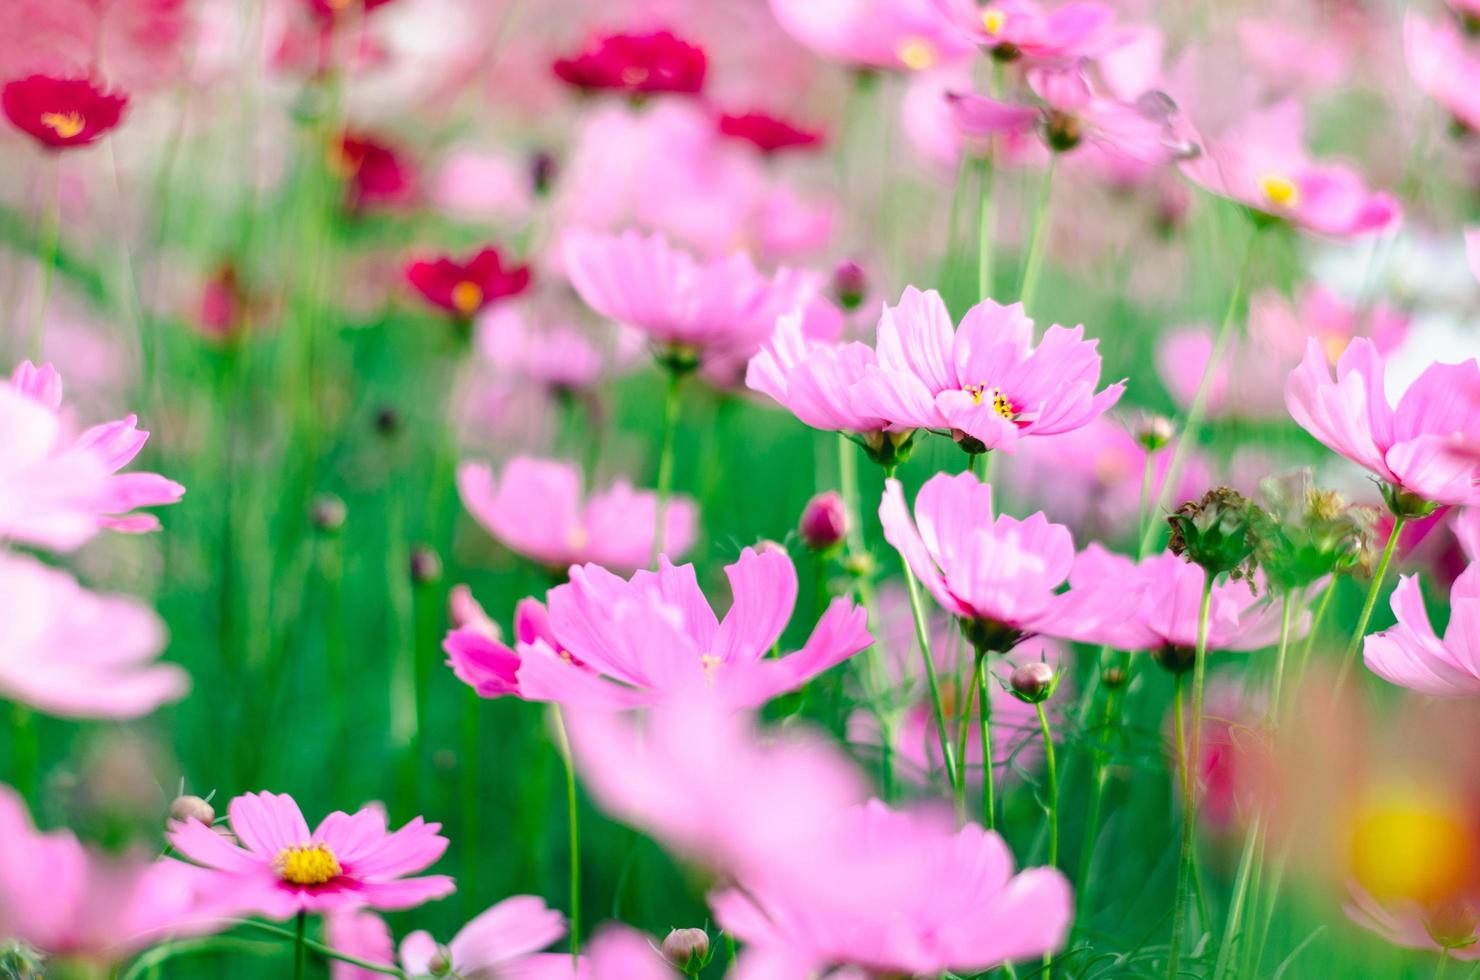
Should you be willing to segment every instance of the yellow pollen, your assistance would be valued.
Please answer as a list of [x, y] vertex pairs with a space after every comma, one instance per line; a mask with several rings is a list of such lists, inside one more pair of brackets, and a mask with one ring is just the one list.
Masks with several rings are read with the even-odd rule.
[[902, 39], [897, 48], [897, 54], [901, 63], [907, 68], [914, 71], [920, 71], [930, 68], [936, 63], [937, 57], [934, 47], [924, 38], [913, 36]]
[[700, 658], [701, 664], [707, 676], [712, 676], [713, 672], [724, 663], [721, 658], [708, 654], [703, 654]]
[[1007, 16], [1005, 12], [999, 8], [989, 7], [982, 11], [982, 21], [985, 31], [989, 34], [994, 36], [999, 34], [1005, 27]]
[[74, 110], [66, 113], [48, 112], [40, 116], [41, 123], [51, 129], [60, 137], [64, 139], [70, 139], [81, 133], [85, 126], [85, 121], [82, 115]]
[[470, 315], [478, 310], [482, 303], [484, 294], [482, 289], [478, 284], [468, 281], [461, 281], [451, 290], [451, 300], [454, 307], [460, 314]]
[[1349, 344], [1349, 338], [1337, 335], [1329, 335], [1320, 342], [1330, 364], [1335, 365]]
[[273, 872], [285, 882], [302, 886], [315, 886], [327, 883], [342, 873], [342, 868], [331, 850], [322, 843], [313, 843], [286, 848], [278, 853], [272, 863]]
[[1013, 407], [1012, 403], [1001, 393], [1000, 389], [993, 389], [993, 409], [1002, 417], [1010, 421], [1016, 418], [1017, 414]]
[[1261, 191], [1272, 204], [1282, 207], [1293, 207], [1299, 204], [1301, 195], [1299, 186], [1290, 178], [1279, 174], [1270, 174], [1260, 178], [1258, 183]]
[[1432, 906], [1452, 900], [1464, 891], [1475, 854], [1463, 802], [1424, 787], [1402, 786], [1389, 788], [1358, 805], [1347, 840], [1349, 866], [1356, 880], [1379, 901], [1406, 900]]

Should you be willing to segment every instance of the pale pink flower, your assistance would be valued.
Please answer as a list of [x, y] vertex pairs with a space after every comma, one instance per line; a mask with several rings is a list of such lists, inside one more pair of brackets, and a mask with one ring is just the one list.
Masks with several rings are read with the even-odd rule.
[[[581, 469], [573, 463], [521, 456], [508, 461], [499, 477], [486, 464], [464, 463], [458, 468], [457, 483], [464, 504], [481, 526], [516, 554], [561, 570], [572, 564], [591, 562], [629, 570], [650, 564], [657, 519], [657, 498], [653, 492], [637, 490], [621, 479], [599, 493], [583, 494]], [[696, 531], [696, 507], [690, 499], [679, 496], [669, 500], [665, 515], [665, 553], [678, 557], [691, 547]]]
[[698, 586], [693, 565], [675, 566], [661, 558], [658, 572], [638, 571], [628, 581], [595, 564], [572, 567], [569, 582], [548, 592], [548, 634], [518, 643], [517, 693], [525, 699], [551, 701], [578, 707], [618, 709], [707, 694], [734, 706], [754, 707], [797, 687], [870, 645], [865, 612], [843, 597], [833, 600], [801, 650], [780, 657], [771, 656], [791, 615], [797, 596], [796, 571], [784, 552], [747, 549], [725, 570], [732, 586], [733, 604], [721, 622]]
[[40, 832], [34, 827], [24, 801], [10, 787], [0, 786], [0, 936], [23, 942], [49, 957], [84, 960], [100, 967], [119, 962], [143, 948], [168, 937], [216, 932], [227, 924], [211, 912], [207, 888], [212, 884], [207, 873], [172, 860], [153, 860], [141, 854], [108, 855], [85, 848], [70, 831]]
[[1074, 913], [1069, 881], [1054, 868], [1037, 868], [1015, 873], [1013, 857], [1001, 837], [971, 822], [959, 830], [941, 813], [895, 811], [876, 800], [833, 818], [806, 863], [814, 883], [798, 885], [794, 873], [740, 875], [736, 887], [718, 890], [709, 899], [719, 924], [754, 948], [779, 953], [798, 967], [855, 966], [870, 974], [933, 976], [947, 971], [962, 974], [984, 972], [1008, 962], [1035, 958], [1063, 948]]
[[1267, 89], [1278, 95], [1289, 95], [1326, 90], [1341, 83], [1350, 70], [1356, 52], [1353, 38], [1334, 19], [1321, 23], [1303, 24], [1295, 11], [1286, 9], [1259, 16], [1245, 16], [1239, 19], [1234, 29], [1242, 55], [1263, 79]]
[[7, 384], [0, 383], [0, 431], [7, 432], [7, 451], [0, 463], [0, 537], [51, 549], [72, 551], [104, 527], [127, 532], [154, 531], [160, 524], [153, 515], [133, 512], [138, 508], [178, 502], [185, 488], [153, 472], [119, 473], [139, 453], [149, 434], [137, 428], [135, 416], [91, 427], [79, 433], [72, 429], [63, 403], [61, 378], [49, 364], [38, 368], [27, 360], [18, 366]]
[[1364, 661], [1370, 670], [1392, 683], [1435, 697], [1480, 697], [1480, 564], [1470, 564], [1454, 583], [1450, 593], [1450, 619], [1444, 638], [1437, 637], [1428, 617], [1417, 576], [1401, 576], [1390, 602], [1397, 625], [1364, 638]]
[[1117, 43], [1114, 30], [1115, 11], [1111, 5], [1090, 0], [1078, 0], [1050, 7], [1025, 0], [994, 0], [985, 4], [972, 0], [931, 0], [934, 4], [966, 38], [1005, 60], [1024, 58], [1034, 61], [1064, 62], [1099, 55]]
[[163, 622], [145, 603], [131, 597], [94, 593], [83, 589], [71, 575], [29, 557], [0, 553], [0, 621], [6, 624], [0, 636], [0, 695], [46, 713], [64, 717], [121, 719], [139, 717], [183, 696], [189, 688], [189, 676], [179, 666], [157, 662], [168, 637]]
[[[371, 962], [399, 966], [412, 976], [448, 975], [460, 977], [526, 978], [545, 969], [563, 967], [567, 977], [572, 973], [571, 957], [566, 954], [543, 954], [539, 952], [566, 933], [564, 915], [547, 907], [539, 897], [522, 895], [502, 900], [469, 921], [444, 947], [430, 933], [420, 929], [405, 936], [397, 954], [387, 925], [375, 912], [359, 909], [334, 910], [325, 918], [329, 944], [337, 950]], [[341, 962], [334, 962], [331, 972], [334, 980], [369, 980], [376, 974]], [[438, 962], [444, 964], [440, 972], [433, 967]]]
[[1397, 224], [1402, 212], [1396, 199], [1387, 193], [1369, 191], [1358, 173], [1347, 165], [1312, 161], [1304, 146], [1304, 112], [1299, 104], [1291, 101], [1252, 111], [1217, 138], [1203, 141], [1203, 154], [1182, 164], [1183, 173], [1210, 192], [1312, 232], [1335, 237], [1351, 237], [1383, 231]]
[[564, 255], [566, 271], [574, 288], [597, 313], [644, 332], [662, 355], [699, 359], [734, 354], [748, 357], [772, 331], [779, 315], [803, 298], [802, 277], [785, 269], [771, 277], [760, 273], [744, 252], [707, 262], [672, 247], [663, 235], [645, 236], [632, 232], [611, 236], [576, 231], [566, 237]]
[[824, 57], [855, 66], [894, 70], [920, 71], [971, 55], [975, 46], [970, 38], [963, 35], [930, 0], [769, 0], [771, 10], [782, 27], [800, 43]]
[[978, 443], [978, 449], [1013, 451], [1020, 437], [1064, 433], [1089, 423], [1116, 403], [1125, 389], [1119, 382], [1096, 393], [1101, 365], [1095, 342], [1083, 340], [1083, 327], [1051, 326], [1035, 348], [1032, 344], [1034, 325], [1019, 303], [1005, 307], [988, 299], [970, 309], [957, 330], [939, 293], [907, 287], [897, 307], [885, 307], [878, 325], [877, 364], [864, 366], [863, 379], [850, 387], [850, 406], [859, 416], [883, 419], [891, 430], [922, 428], [950, 430], [960, 441]]
[[853, 406], [852, 388], [864, 380], [866, 368], [877, 367], [878, 360], [873, 349], [860, 342], [841, 343], [818, 340], [809, 335], [806, 323], [807, 310], [797, 309], [782, 316], [771, 335], [751, 359], [746, 374], [746, 386], [769, 396], [804, 423], [818, 429], [846, 431], [862, 435], [881, 434], [890, 424], [888, 419], [856, 411]]
[[1460, 124], [1471, 130], [1480, 130], [1480, 59], [1457, 28], [1447, 21], [1431, 22], [1410, 11], [1404, 19], [1404, 49], [1409, 70], [1418, 88], [1434, 100]]
[[533, 207], [533, 191], [529, 162], [506, 152], [492, 151], [466, 146], [452, 150], [429, 180], [430, 202], [444, 212], [463, 220], [515, 223], [527, 220]]
[[1462, 940], [1453, 945], [1441, 945], [1434, 934], [1454, 924], [1443, 920], [1442, 910], [1430, 909], [1412, 900], [1379, 901], [1355, 882], [1351, 882], [1349, 889], [1350, 899], [1343, 908], [1351, 921], [1400, 947], [1444, 953], [1446, 958], [1462, 961], [1480, 960], [1480, 942], [1476, 941], [1477, 928], [1470, 913], [1463, 909], [1455, 910], [1460, 914], [1450, 917], [1470, 925], [1468, 943], [1464, 937], [1452, 936], [1447, 938]]
[[409, 909], [452, 893], [454, 880], [444, 875], [405, 877], [429, 867], [444, 853], [448, 841], [437, 833], [440, 827], [417, 817], [395, 832], [388, 832], [384, 811], [368, 806], [351, 815], [339, 811], [329, 814], [311, 833], [296, 802], [289, 796], [263, 792], [235, 797], [228, 807], [230, 828], [240, 846], [199, 821], [172, 821], [166, 836], [174, 849], [186, 858], [213, 871], [212, 889], [240, 910], [282, 920], [299, 912], [320, 913], [359, 906], [387, 910]]
[[1362, 337], [1353, 340], [1338, 360], [1333, 380], [1324, 349], [1315, 339], [1309, 340], [1302, 364], [1291, 374], [1286, 387], [1286, 404], [1296, 422], [1332, 450], [1371, 471], [1395, 489], [1436, 503], [1465, 504], [1476, 500], [1476, 460], [1453, 451], [1456, 444], [1480, 442], [1480, 366], [1472, 359], [1461, 364], [1432, 363], [1408, 388], [1393, 408], [1384, 389], [1385, 363], [1372, 342]]
[[917, 497], [912, 518], [899, 481], [887, 480], [879, 514], [886, 539], [896, 548], [918, 578], [947, 612], [967, 621], [968, 636], [976, 631], [996, 652], [1005, 652], [1022, 640], [1035, 635], [1102, 643], [1140, 602], [1140, 589], [1122, 582], [1094, 582], [1059, 593], [1076, 561], [1072, 536], [1065, 526], [1050, 523], [1040, 511], [1023, 521], [1004, 514], [994, 517], [992, 488], [969, 472], [955, 475], [938, 474], [925, 483]]
[[[604, 926], [594, 935], [575, 975], [575, 980], [679, 980], [680, 976], [662, 956], [655, 941], [646, 935], [624, 926], [613, 924]], [[564, 980], [571, 975], [569, 958], [565, 957], [565, 963], [551, 963], [545, 972], [517, 977], [512, 980]]]

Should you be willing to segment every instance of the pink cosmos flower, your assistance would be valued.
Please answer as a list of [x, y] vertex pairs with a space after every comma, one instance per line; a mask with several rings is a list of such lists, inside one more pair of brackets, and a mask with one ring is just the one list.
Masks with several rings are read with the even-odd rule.
[[1422, 597], [1417, 576], [1402, 576], [1390, 600], [1397, 625], [1364, 638], [1364, 661], [1370, 670], [1392, 683], [1435, 697], [1480, 697], [1480, 564], [1470, 564], [1453, 584], [1450, 595], [1450, 620], [1443, 640], [1433, 630]]
[[1204, 153], [1182, 164], [1184, 174], [1211, 193], [1239, 202], [1258, 212], [1287, 221], [1303, 230], [1335, 237], [1353, 237], [1387, 230], [1401, 218], [1400, 204], [1390, 194], [1369, 192], [1357, 171], [1344, 165], [1311, 161], [1304, 147], [1304, 112], [1297, 102], [1285, 102], [1251, 112], [1216, 139], [1203, 142]]
[[[465, 463], [459, 468], [457, 481], [461, 498], [478, 523], [513, 552], [561, 571], [572, 564], [591, 562], [631, 571], [650, 564], [657, 516], [656, 494], [634, 489], [624, 480], [586, 498], [582, 490], [583, 479], [580, 467], [568, 462], [520, 456], [509, 461], [498, 478], [486, 464]], [[692, 545], [696, 533], [697, 509], [690, 499], [678, 496], [669, 502], [665, 514], [665, 552], [678, 557]]]
[[955, 475], [938, 474], [925, 483], [917, 496], [913, 518], [898, 480], [887, 479], [879, 513], [886, 539], [896, 548], [918, 578], [946, 611], [966, 621], [967, 634], [984, 649], [1005, 652], [1023, 639], [1037, 635], [1090, 642], [1104, 642], [1141, 600], [1140, 589], [1123, 582], [1108, 581], [1076, 584], [1062, 594], [1057, 590], [1068, 580], [1076, 557], [1069, 529], [1049, 522], [1041, 511], [1022, 521], [1004, 514], [994, 518], [992, 488], [969, 472]]
[[[1140, 602], [1122, 610], [1122, 619], [1113, 626], [1114, 645], [1122, 649], [1172, 649], [1190, 651], [1196, 647], [1198, 617], [1206, 571], [1167, 551], [1138, 562], [1113, 553], [1093, 542], [1076, 557], [1070, 579], [1071, 586], [1084, 589], [1113, 584], [1140, 592]], [[1256, 575], [1255, 582], [1223, 580], [1214, 584], [1208, 631], [1208, 649], [1218, 651], [1248, 651], [1270, 646], [1279, 636], [1280, 604], [1272, 601]], [[1304, 619], [1293, 632], [1296, 637], [1304, 634]]]
[[[1333, 366], [1355, 336], [1368, 336], [1383, 356], [1397, 348], [1407, 336], [1409, 317], [1383, 303], [1376, 304], [1365, 316], [1325, 286], [1313, 283], [1302, 290], [1294, 304], [1276, 290], [1265, 290], [1251, 298], [1246, 338], [1234, 338], [1213, 374], [1206, 393], [1206, 411], [1212, 417], [1230, 415], [1247, 418], [1277, 418], [1285, 415], [1284, 387], [1288, 375], [1301, 361], [1309, 338], [1317, 340]], [[1164, 335], [1157, 348], [1158, 374], [1176, 402], [1185, 409], [1192, 404], [1214, 345], [1214, 331], [1206, 326], [1181, 328]]]
[[[1411, 900], [1381, 902], [1353, 881], [1350, 886], [1350, 900], [1344, 908], [1349, 920], [1400, 947], [1443, 953], [1448, 958], [1463, 962], [1480, 959], [1480, 936], [1472, 911], [1463, 907], [1450, 910], [1426, 908], [1423, 904]], [[1442, 946], [1435, 935], [1443, 936], [1447, 940]]]
[[388, 832], [383, 810], [369, 806], [352, 815], [337, 811], [329, 815], [311, 833], [296, 802], [289, 796], [263, 792], [235, 797], [227, 808], [231, 830], [241, 847], [199, 821], [172, 821], [166, 836], [176, 852], [214, 872], [216, 894], [228, 895], [236, 908], [280, 920], [300, 912], [320, 913], [359, 906], [387, 910], [409, 909], [452, 893], [454, 880], [444, 875], [404, 877], [427, 868], [443, 854], [449, 841], [436, 832], [441, 828], [418, 817], [394, 832]]
[[[447, 663], [457, 678], [470, 686], [482, 697], [489, 698], [511, 695], [522, 697], [518, 676], [522, 660], [520, 654], [504, 644], [497, 625], [484, 619], [457, 623], [444, 639], [443, 648], [448, 657]], [[526, 598], [516, 604], [513, 629], [516, 645], [525, 646], [541, 641], [559, 655], [564, 652], [550, 629], [548, 611], [538, 599]]]
[[[754, 707], [800, 685], [870, 645], [865, 612], [843, 597], [833, 600], [802, 649], [785, 656], [770, 657], [795, 605], [797, 586], [795, 567], [783, 552], [746, 550], [726, 570], [733, 591], [733, 605], [721, 622], [698, 586], [693, 565], [675, 566], [661, 558], [659, 572], [638, 571], [628, 581], [592, 563], [571, 568], [571, 581], [548, 592], [548, 634], [527, 618], [514, 652], [480, 646], [462, 654], [449, 647], [455, 670], [481, 681], [484, 690], [585, 708], [618, 709], [658, 703], [678, 697], [708, 695], [733, 706]], [[513, 672], [517, 690], [506, 691], [511, 654], [518, 662]]]
[[762, 153], [768, 156], [787, 150], [812, 150], [821, 148], [825, 138], [820, 131], [801, 128], [785, 119], [764, 112], [752, 111], [744, 113], [726, 113], [719, 116], [718, 125], [720, 133], [728, 137], [749, 143]]
[[573, 231], [565, 241], [564, 261], [571, 284], [589, 306], [601, 315], [644, 332], [665, 355], [699, 360], [729, 353], [748, 357], [772, 330], [779, 315], [801, 299], [802, 277], [785, 270], [773, 276], [762, 275], [743, 252], [706, 262], [674, 248], [662, 235], [644, 236], [632, 231], [616, 236]]
[[74, 550], [104, 527], [127, 532], [155, 531], [160, 524], [153, 515], [134, 513], [135, 508], [176, 503], [183, 495], [184, 487], [155, 473], [118, 473], [136, 457], [148, 439], [148, 433], [137, 428], [135, 415], [74, 433], [62, 401], [62, 381], [50, 363], [38, 368], [27, 360], [18, 366], [7, 383], [0, 383], [0, 429], [8, 433], [6, 458], [0, 460], [0, 537], [55, 550]]
[[1457, 28], [1447, 21], [1432, 23], [1410, 11], [1404, 19], [1404, 48], [1409, 71], [1420, 90], [1433, 99], [1461, 125], [1470, 130], [1480, 130], [1480, 60]]
[[1073, 916], [1072, 889], [1063, 875], [1052, 867], [1015, 872], [1011, 854], [1001, 837], [971, 822], [959, 830], [940, 812], [896, 812], [877, 800], [842, 814], [827, 827], [829, 841], [815, 850], [807, 868], [814, 879], [847, 884], [847, 888], [797, 887], [794, 875], [740, 877], [737, 886], [712, 893], [709, 900], [719, 924], [754, 948], [781, 954], [797, 968], [795, 977], [833, 966], [855, 966], [870, 974], [933, 976], [947, 971], [962, 974], [984, 972], [1008, 962], [1033, 958], [1063, 948]]
[[1049, 9], [1026, 0], [995, 0], [984, 5], [974, 0], [932, 0], [935, 6], [972, 42], [988, 49], [1000, 60], [1028, 59], [1032, 61], [1064, 62], [1094, 56], [1115, 44], [1113, 31], [1115, 12], [1111, 5], [1090, 0], [1065, 3]]
[[86, 849], [70, 831], [39, 832], [32, 823], [24, 801], [10, 787], [0, 786], [0, 937], [22, 941], [48, 957], [83, 960], [104, 966], [122, 961], [135, 952], [166, 937], [214, 932], [225, 926], [219, 915], [212, 915], [207, 902], [209, 874], [172, 860], [153, 860], [138, 854], [112, 856]]
[[575, 323], [543, 318], [522, 306], [511, 304], [494, 307], [478, 317], [475, 326], [475, 346], [484, 361], [496, 371], [564, 392], [578, 391], [594, 385], [608, 369], [621, 359], [618, 352], [607, 349], [592, 334]]
[[893, 70], [920, 71], [969, 56], [975, 48], [971, 39], [962, 35], [930, 0], [769, 0], [771, 11], [784, 30], [804, 46], [825, 57], [853, 66]]
[[1385, 365], [1374, 344], [1363, 337], [1353, 340], [1337, 362], [1334, 381], [1322, 345], [1310, 339], [1302, 363], [1290, 376], [1285, 390], [1287, 407], [1297, 423], [1333, 451], [1370, 470], [1395, 489], [1435, 503], [1460, 504], [1476, 501], [1476, 460], [1451, 451], [1456, 444], [1480, 441], [1480, 366], [1472, 359], [1461, 364], [1432, 363], [1405, 391], [1394, 410], [1384, 388]]
[[956, 330], [944, 302], [938, 292], [907, 287], [897, 307], [885, 307], [878, 325], [877, 365], [864, 365], [862, 379], [849, 389], [851, 410], [861, 417], [885, 419], [890, 429], [923, 428], [951, 430], [962, 443], [974, 443], [976, 451], [999, 449], [1011, 453], [1021, 437], [1058, 434], [1083, 426], [1113, 406], [1123, 393], [1124, 383], [1116, 383], [1096, 393], [1101, 364], [1095, 341], [1083, 341], [1083, 327], [1051, 326], [1036, 349], [1032, 344], [1034, 325], [1019, 303], [1006, 307], [988, 299], [970, 309]]
[[[361, 909], [334, 910], [325, 918], [329, 946], [369, 962], [397, 965], [412, 976], [450, 975], [460, 977], [526, 977], [543, 969], [563, 967], [567, 976], [571, 974], [571, 960], [568, 954], [542, 954], [538, 953], [566, 933], [564, 915], [547, 907], [539, 897], [521, 895], [502, 900], [468, 922], [444, 947], [429, 933], [420, 929], [404, 937], [397, 956], [386, 922], [373, 912]], [[338, 961], [330, 968], [334, 980], [370, 980], [377, 974]]]
[[180, 699], [189, 688], [189, 677], [180, 667], [156, 661], [167, 640], [163, 622], [146, 604], [129, 597], [94, 593], [83, 589], [71, 575], [25, 556], [0, 553], [0, 620], [7, 625], [0, 637], [0, 695], [60, 717], [125, 719], [143, 716], [165, 703]]

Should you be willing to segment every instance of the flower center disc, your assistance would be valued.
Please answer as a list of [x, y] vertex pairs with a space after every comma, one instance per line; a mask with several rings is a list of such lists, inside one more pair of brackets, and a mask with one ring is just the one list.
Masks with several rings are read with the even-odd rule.
[[65, 113], [51, 112], [41, 114], [40, 119], [41, 123], [51, 129], [60, 137], [64, 139], [70, 139], [80, 134], [84, 128], [85, 121], [81, 114], [75, 111]]
[[287, 848], [279, 852], [273, 861], [273, 870], [283, 881], [300, 886], [315, 886], [325, 884], [342, 873], [342, 868], [331, 850], [320, 842]]

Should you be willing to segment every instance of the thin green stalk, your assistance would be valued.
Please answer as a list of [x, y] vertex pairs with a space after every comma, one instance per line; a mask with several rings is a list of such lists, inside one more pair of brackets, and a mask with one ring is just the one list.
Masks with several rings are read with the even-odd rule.
[[980, 186], [977, 284], [978, 301], [990, 298], [994, 285], [993, 253], [995, 225], [995, 162], [988, 154], [981, 161]]
[[1262, 829], [1261, 816], [1256, 816], [1249, 826], [1235, 879], [1234, 889], [1230, 901], [1228, 914], [1213, 971], [1210, 980], [1221, 980], [1230, 964], [1235, 944], [1239, 943], [1238, 934], [1241, 927], [1245, 905], [1249, 891], [1250, 877], [1255, 864], [1255, 857], [1261, 841]]
[[300, 910], [296, 915], [294, 962], [294, 980], [303, 980], [305, 974], [306, 950], [305, 940], [306, 934], [307, 912]]
[[[1058, 780], [1053, 740], [1049, 721], [1042, 702], [1037, 702], [1035, 708], [1044, 743], [1047, 780], [1049, 834], [1049, 867], [1057, 867], [1058, 863], [1059, 829], [1058, 809]], [[1052, 973], [1053, 953], [1049, 952], [1044, 955], [1042, 976], [1046, 980], [1050, 980]]]
[[1358, 651], [1361, 647], [1375, 605], [1406, 520], [1403, 515], [1395, 515], [1393, 526], [1375, 571], [1354, 630], [1345, 654], [1335, 687], [1335, 694], [1340, 695]]
[[1026, 311], [1031, 315], [1035, 310], [1034, 302], [1040, 277], [1046, 242], [1052, 186], [1058, 158], [1056, 153], [1051, 155], [1049, 164], [1041, 181], [1033, 222], [1033, 226], [1019, 291], [1019, 299]]
[[343, 550], [342, 539], [336, 530], [321, 533], [317, 551], [320, 577], [324, 588], [323, 622], [328, 698], [333, 707], [334, 733], [333, 738], [340, 741], [340, 749], [346, 725], [346, 711], [348, 696], [348, 672], [344, 626], [343, 579]]
[[1178, 677], [1178, 728], [1190, 721], [1190, 732], [1179, 730], [1179, 741], [1182, 752], [1182, 828], [1178, 877], [1173, 910], [1173, 929], [1168, 962], [1168, 980], [1176, 980], [1186, 922], [1194, 854], [1197, 807], [1197, 782], [1194, 769], [1199, 758], [1206, 668], [1209, 621], [1214, 579], [1210, 572], [1205, 577], [1198, 617], [1197, 638], [1193, 668], [1191, 719], [1184, 721], [1182, 707], [1186, 689]]
[[475, 691], [470, 688], [462, 692], [463, 706], [460, 730], [461, 742], [461, 843], [463, 854], [462, 885], [459, 890], [464, 895], [465, 909], [468, 918], [478, 910], [475, 906], [477, 898], [471, 883], [481, 883], [483, 851], [479, 817], [481, 812], [479, 787], [481, 728], [479, 711], [481, 699]]
[[553, 708], [557, 737], [566, 777], [566, 799], [568, 812], [570, 922], [570, 946], [573, 968], [578, 969], [581, 938], [581, 923], [580, 904], [581, 888], [579, 826], [575, 772], [562, 710], [556, 704]]
[[218, 952], [234, 952], [256, 955], [277, 955], [281, 950], [280, 945], [228, 937], [212, 936], [203, 938], [173, 941], [154, 946], [140, 955], [128, 970], [119, 975], [119, 980], [142, 980], [146, 977], [158, 977], [163, 963], [180, 957]]
[[[368, 971], [395, 977], [407, 976], [400, 968], [386, 964], [373, 962], [352, 956], [310, 939], [305, 938], [302, 933], [288, 930], [280, 927], [253, 920], [235, 920], [231, 925], [248, 927], [299, 944], [306, 950], [329, 959], [349, 964]], [[300, 922], [305, 914], [300, 913]]]
[[44, 347], [46, 315], [59, 246], [60, 230], [60, 159], [48, 155], [41, 165], [49, 171], [50, 188], [41, 218], [41, 252], [39, 258], [41, 279], [35, 305], [33, 339], [33, 355], [38, 363], [44, 360]]
[[656, 568], [665, 545], [667, 509], [672, 487], [674, 460], [674, 447], [679, 409], [679, 391], [685, 372], [669, 366], [665, 394], [660, 456], [656, 490], [657, 501], [651, 564]]
[[[957, 728], [957, 758], [961, 760], [963, 770], [968, 756], [968, 741], [970, 736], [971, 718], [975, 705], [977, 686], [975, 682], [975, 665], [973, 661], [972, 675], [969, 679], [961, 678], [958, 671], [957, 684], [958, 692], [963, 692], [966, 699]], [[965, 780], [961, 779], [960, 784], [953, 788], [958, 816], [964, 820], [965, 814]]]
[[[1212, 381], [1226, 352], [1239, 308], [1247, 288], [1248, 273], [1256, 250], [1255, 246], [1261, 230], [1256, 226], [1249, 234], [1231, 293], [1213, 347], [1174, 449], [1172, 459], [1151, 512], [1155, 514], [1164, 510], [1168, 503], [1167, 497], [1179, 484], [1188, 453], [1197, 442], [1206, 413], [1206, 407]], [[1138, 553], [1145, 554], [1160, 525], [1158, 521], [1149, 520], [1143, 534]]]
[[1303, 677], [1310, 657], [1336, 590], [1336, 579], [1333, 578], [1327, 585], [1315, 610], [1311, 623], [1301, 650], [1299, 664], [1296, 670], [1296, 681]]
[[992, 714], [989, 689], [987, 685], [988, 653], [983, 651], [977, 654], [974, 673], [977, 688], [979, 729], [983, 771], [983, 784], [982, 797], [984, 824], [988, 829], [996, 829], [996, 808], [994, 774], [994, 750], [992, 732]]
[[1282, 598], [1280, 631], [1275, 671], [1267, 713], [1270, 718], [1277, 718], [1280, 713], [1290, 637], [1296, 605], [1294, 590], [1287, 590]]
[[1434, 980], [1442, 980], [1446, 972], [1448, 964], [1450, 960], [1450, 950], [1446, 947], [1442, 952], [1434, 974]]

